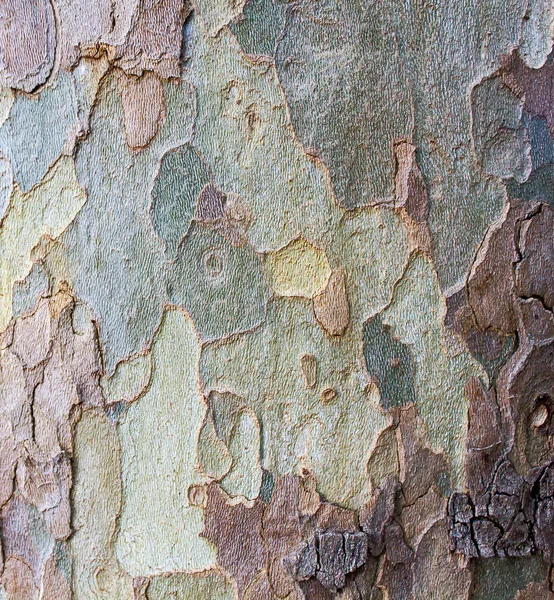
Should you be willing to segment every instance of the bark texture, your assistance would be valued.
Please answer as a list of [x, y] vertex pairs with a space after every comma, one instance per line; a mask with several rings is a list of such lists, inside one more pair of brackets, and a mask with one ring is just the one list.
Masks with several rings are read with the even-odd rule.
[[0, 600], [554, 600], [554, 7], [551, 0], [406, 0], [0, 0]]

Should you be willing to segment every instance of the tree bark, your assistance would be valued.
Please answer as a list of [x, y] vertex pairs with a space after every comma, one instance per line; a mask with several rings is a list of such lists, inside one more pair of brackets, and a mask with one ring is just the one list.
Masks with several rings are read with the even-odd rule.
[[195, 0], [1, 0], [0, 9], [0, 600], [403, 600], [554, 600], [554, 85], [552, 0], [406, 0]]

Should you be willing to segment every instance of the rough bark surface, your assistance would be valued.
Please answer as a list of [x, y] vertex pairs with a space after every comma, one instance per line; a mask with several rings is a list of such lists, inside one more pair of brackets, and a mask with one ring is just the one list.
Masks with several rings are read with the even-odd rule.
[[406, 0], [1, 0], [0, 17], [0, 600], [554, 600], [554, 7], [551, 0]]

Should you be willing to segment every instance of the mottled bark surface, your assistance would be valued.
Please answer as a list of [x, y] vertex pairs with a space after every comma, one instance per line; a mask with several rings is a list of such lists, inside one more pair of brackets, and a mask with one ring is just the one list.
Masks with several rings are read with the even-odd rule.
[[551, 0], [442, 0], [438, 2], [373, 0], [1, 0], [0, 15], [0, 600], [554, 600], [554, 7]]

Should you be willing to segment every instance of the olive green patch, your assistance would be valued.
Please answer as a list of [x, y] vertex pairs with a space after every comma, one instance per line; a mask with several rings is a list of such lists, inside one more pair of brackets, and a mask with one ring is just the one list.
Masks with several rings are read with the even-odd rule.
[[522, 590], [531, 582], [545, 580], [548, 574], [548, 565], [540, 556], [520, 558], [493, 558], [476, 561], [475, 588], [473, 600], [514, 600], [518, 592]]
[[189, 143], [167, 152], [162, 158], [159, 172], [156, 178], [152, 192], [151, 216], [155, 231], [165, 242], [167, 257], [172, 258], [175, 254], [178, 244], [188, 230], [194, 214], [197, 199], [202, 189], [210, 180], [209, 169], [196, 150]]
[[253, 55], [273, 57], [278, 37], [284, 25], [285, 7], [284, 3], [277, 0], [248, 0], [243, 9], [242, 15], [230, 23], [229, 27], [238, 40], [245, 53]]

